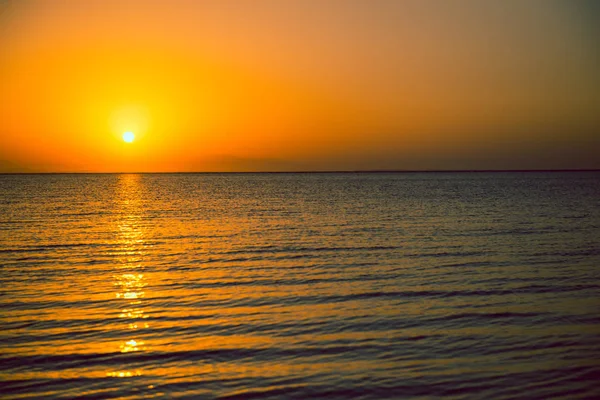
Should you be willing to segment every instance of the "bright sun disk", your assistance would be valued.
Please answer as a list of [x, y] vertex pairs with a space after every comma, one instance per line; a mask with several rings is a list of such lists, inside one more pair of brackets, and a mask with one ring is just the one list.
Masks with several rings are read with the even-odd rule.
[[123, 140], [128, 143], [130, 143], [134, 141], [135, 135], [131, 132], [125, 132], [122, 136]]

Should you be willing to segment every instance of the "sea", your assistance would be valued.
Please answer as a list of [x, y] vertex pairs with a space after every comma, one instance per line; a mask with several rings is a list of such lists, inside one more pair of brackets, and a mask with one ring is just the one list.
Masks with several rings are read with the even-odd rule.
[[296, 173], [183, 174], [0, 174], [0, 399], [589, 399], [600, 398], [600, 171], [558, 172]]

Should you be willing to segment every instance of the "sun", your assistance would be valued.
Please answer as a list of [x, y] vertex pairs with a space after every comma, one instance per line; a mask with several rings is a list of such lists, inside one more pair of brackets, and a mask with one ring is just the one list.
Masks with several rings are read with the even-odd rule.
[[128, 143], [130, 143], [134, 141], [135, 137], [134, 133], [130, 132], [125, 132], [122, 136], [123, 140]]

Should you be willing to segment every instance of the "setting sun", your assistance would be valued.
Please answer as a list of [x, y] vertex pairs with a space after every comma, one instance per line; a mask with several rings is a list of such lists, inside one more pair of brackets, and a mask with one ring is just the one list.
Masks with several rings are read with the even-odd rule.
[[135, 135], [131, 132], [125, 132], [122, 137], [125, 142], [130, 143], [134, 141], [135, 137]]

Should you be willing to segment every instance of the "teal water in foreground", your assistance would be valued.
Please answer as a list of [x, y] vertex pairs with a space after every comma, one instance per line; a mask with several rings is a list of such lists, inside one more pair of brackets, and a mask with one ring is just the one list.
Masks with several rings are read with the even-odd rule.
[[504, 173], [185, 174], [99, 175], [0, 175], [0, 397], [19, 399], [116, 398], [261, 399], [374, 399], [421, 398], [567, 399], [600, 398], [600, 172]]

